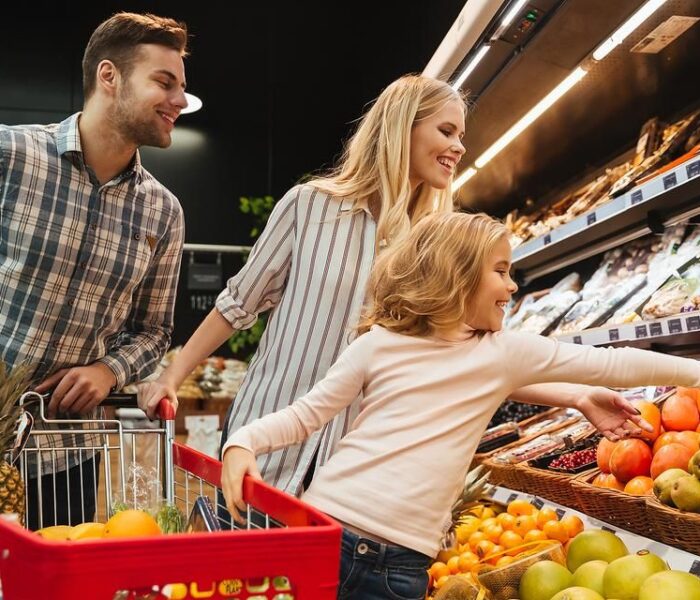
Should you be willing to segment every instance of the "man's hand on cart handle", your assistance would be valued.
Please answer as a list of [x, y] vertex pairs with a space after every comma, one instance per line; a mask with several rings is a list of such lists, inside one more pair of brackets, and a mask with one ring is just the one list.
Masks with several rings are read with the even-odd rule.
[[158, 381], [152, 382], [145, 382], [138, 385], [138, 405], [147, 415], [152, 420], [158, 417], [157, 411], [160, 402], [163, 398], [167, 398], [170, 402], [173, 408], [173, 412], [177, 412], [178, 404], [176, 390], [171, 386], [163, 384]]
[[233, 519], [238, 523], [245, 524], [245, 520], [238, 511], [246, 511], [246, 504], [243, 499], [243, 482], [246, 474], [260, 481], [262, 478], [258, 469], [255, 456], [251, 451], [241, 447], [234, 446], [228, 448], [223, 457], [222, 474], [221, 478], [222, 488], [228, 509]]
[[88, 413], [99, 405], [109, 394], [116, 382], [116, 377], [112, 370], [103, 363], [97, 362], [89, 365], [64, 369], [58, 371], [40, 383], [34, 390], [41, 395], [53, 389], [47, 411], [49, 418], [54, 418], [57, 413], [68, 413], [83, 414]]

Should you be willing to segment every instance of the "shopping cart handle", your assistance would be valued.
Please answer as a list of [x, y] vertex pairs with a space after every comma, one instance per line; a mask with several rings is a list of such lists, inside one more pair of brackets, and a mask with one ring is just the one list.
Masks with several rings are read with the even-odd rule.
[[176, 409], [173, 404], [168, 397], [165, 397], [160, 400], [157, 411], [158, 417], [162, 420], [166, 420], [170, 421], [175, 420]]

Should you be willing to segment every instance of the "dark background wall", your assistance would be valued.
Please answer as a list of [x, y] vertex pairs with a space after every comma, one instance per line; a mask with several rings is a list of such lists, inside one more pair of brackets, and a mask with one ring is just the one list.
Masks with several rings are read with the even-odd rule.
[[[191, 55], [186, 61], [188, 89], [204, 101], [203, 110], [180, 118], [170, 149], [143, 149], [143, 164], [179, 197], [185, 211], [188, 243], [249, 244], [250, 221], [238, 212], [239, 196], [271, 194], [277, 199], [303, 175], [330, 167], [339, 154], [355, 120], [386, 85], [405, 72], [421, 72], [461, 9], [465, 0], [406, 3], [393, 1], [380, 2], [324, 3], [313, 1], [291, 2], [101, 2], [91, 5], [75, 2], [16, 2], [3, 6], [3, 32], [0, 38], [0, 123], [11, 124], [57, 122], [82, 106], [81, 56], [87, 41], [95, 26], [118, 10], [150, 12], [186, 21], [191, 34]], [[183, 343], [207, 311], [216, 293], [185, 289], [189, 255], [185, 256], [178, 298], [174, 344]], [[223, 257], [225, 278], [239, 269], [240, 259]], [[196, 256], [196, 261], [214, 260], [211, 256]]]

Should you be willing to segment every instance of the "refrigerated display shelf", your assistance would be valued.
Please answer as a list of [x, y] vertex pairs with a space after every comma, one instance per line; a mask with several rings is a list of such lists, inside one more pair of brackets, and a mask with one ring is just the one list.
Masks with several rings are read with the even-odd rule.
[[665, 226], [685, 220], [700, 214], [700, 155], [697, 155], [606, 203], [547, 233], [514, 249], [513, 254], [513, 265], [521, 282], [526, 284], [537, 278], [652, 232], [660, 232]]
[[684, 345], [690, 346], [700, 344], [700, 310], [647, 321], [639, 321], [596, 328], [554, 336], [558, 341], [595, 346], [628, 345], [647, 347], [664, 344], [675, 346]]

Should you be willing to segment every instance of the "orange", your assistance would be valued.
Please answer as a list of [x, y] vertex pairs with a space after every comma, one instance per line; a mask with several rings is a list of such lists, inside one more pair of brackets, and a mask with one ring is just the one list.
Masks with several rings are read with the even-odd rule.
[[499, 545], [495, 545], [487, 558], [489, 564], [495, 565], [497, 562], [503, 555], [504, 548]]
[[523, 538], [518, 534], [512, 531], [505, 531], [501, 536], [498, 543], [506, 549], [510, 549], [523, 543]]
[[652, 451], [655, 455], [659, 450], [660, 448], [668, 444], [673, 443], [677, 443], [678, 432], [671, 431], [662, 433], [656, 440], [653, 445]]
[[162, 533], [155, 519], [145, 512], [140, 510], [129, 509], [118, 512], [109, 519], [105, 525], [103, 537], [131, 537], [160, 535]]
[[674, 442], [666, 445], [659, 449], [653, 458], [650, 468], [650, 474], [652, 479], [656, 479], [661, 473], [672, 468], [679, 468], [687, 471], [690, 458], [694, 455], [694, 451], [682, 444]]
[[460, 572], [471, 572], [472, 568], [479, 563], [480, 560], [478, 556], [472, 552], [463, 552], [459, 557], [458, 564]]
[[693, 451], [693, 453], [697, 452], [700, 448], [700, 441], [698, 438], [697, 432], [693, 431], [682, 431], [677, 433], [675, 440], [675, 442], [686, 446]]
[[513, 530], [514, 532], [523, 537], [529, 531], [536, 528], [536, 521], [534, 517], [528, 515], [524, 515], [517, 518]]
[[641, 417], [649, 423], [653, 427], [653, 431], [649, 432], [644, 430], [637, 437], [653, 442], [657, 439], [660, 434], [661, 420], [661, 413], [658, 407], [651, 402], [640, 400], [630, 402], [632, 405], [640, 411]]
[[578, 516], [574, 515], [569, 515], [562, 518], [560, 522], [564, 527], [567, 533], [569, 538], [573, 538], [581, 532], [584, 528], [584, 523]]
[[435, 561], [431, 566], [429, 570], [430, 574], [436, 582], [443, 576], [448, 576], [450, 573], [449, 567], [444, 563], [439, 561]]
[[459, 566], [459, 561], [460, 557], [458, 556], [453, 556], [453, 557], [449, 559], [446, 565], [449, 570], [450, 574], [456, 574], [460, 571]]
[[607, 474], [601, 472], [595, 477], [591, 483], [593, 486], [598, 487], [610, 489], [615, 489], [620, 491], [624, 491], [624, 484], [616, 479], [616, 477], [612, 474]]
[[537, 516], [537, 527], [542, 529], [546, 522], [551, 520], [558, 521], [558, 516], [555, 510], [551, 508], [542, 508], [539, 512]]
[[511, 563], [515, 561], [515, 558], [511, 556], [501, 556], [496, 562], [496, 566], [500, 568], [506, 566]]
[[472, 551], [475, 551], [477, 545], [480, 542], [487, 539], [487, 537], [482, 531], [477, 531], [470, 536], [468, 542], [470, 547]]
[[602, 473], [610, 473], [610, 458], [613, 451], [615, 449], [616, 443], [603, 438], [598, 444], [596, 453], [597, 457], [597, 464]]
[[527, 501], [523, 499], [516, 499], [508, 504], [507, 512], [512, 515], [517, 517], [524, 515], [531, 515], [535, 511], [535, 507]]
[[476, 545], [475, 552], [480, 559], [484, 558], [492, 553], [495, 546], [495, 544], [489, 540], [482, 540]]
[[495, 543], [497, 543], [504, 531], [502, 527], [498, 524], [494, 524], [487, 527], [482, 530], [489, 540]]
[[556, 540], [562, 543], [567, 542], [570, 537], [564, 524], [560, 522], [554, 521], [548, 521], [544, 526], [542, 530], [546, 535], [549, 539]]
[[503, 512], [497, 516], [497, 521], [502, 527], [505, 531], [512, 530], [515, 524], [516, 517], [512, 515], [507, 512]]
[[490, 517], [492, 518], [487, 518], [483, 520], [480, 527], [478, 528], [482, 531], [484, 531], [488, 528], [494, 525], [498, 525], [498, 520], [494, 517]]
[[639, 476], [632, 479], [625, 485], [624, 492], [629, 494], [638, 496], [651, 495], [653, 492], [653, 480], [649, 477], [643, 476]]
[[528, 531], [523, 538], [523, 542], [527, 543], [532, 542], [539, 541], [543, 541], [548, 539], [546, 534], [541, 530], [537, 529], [533, 529]]
[[661, 416], [664, 427], [667, 431], [676, 431], [695, 430], [700, 422], [700, 416], [697, 403], [692, 397], [676, 394], [666, 400], [661, 410]]
[[449, 575], [446, 575], [442, 576], [438, 579], [437, 580], [434, 585], [435, 589], [438, 589], [444, 585], [449, 579]]

